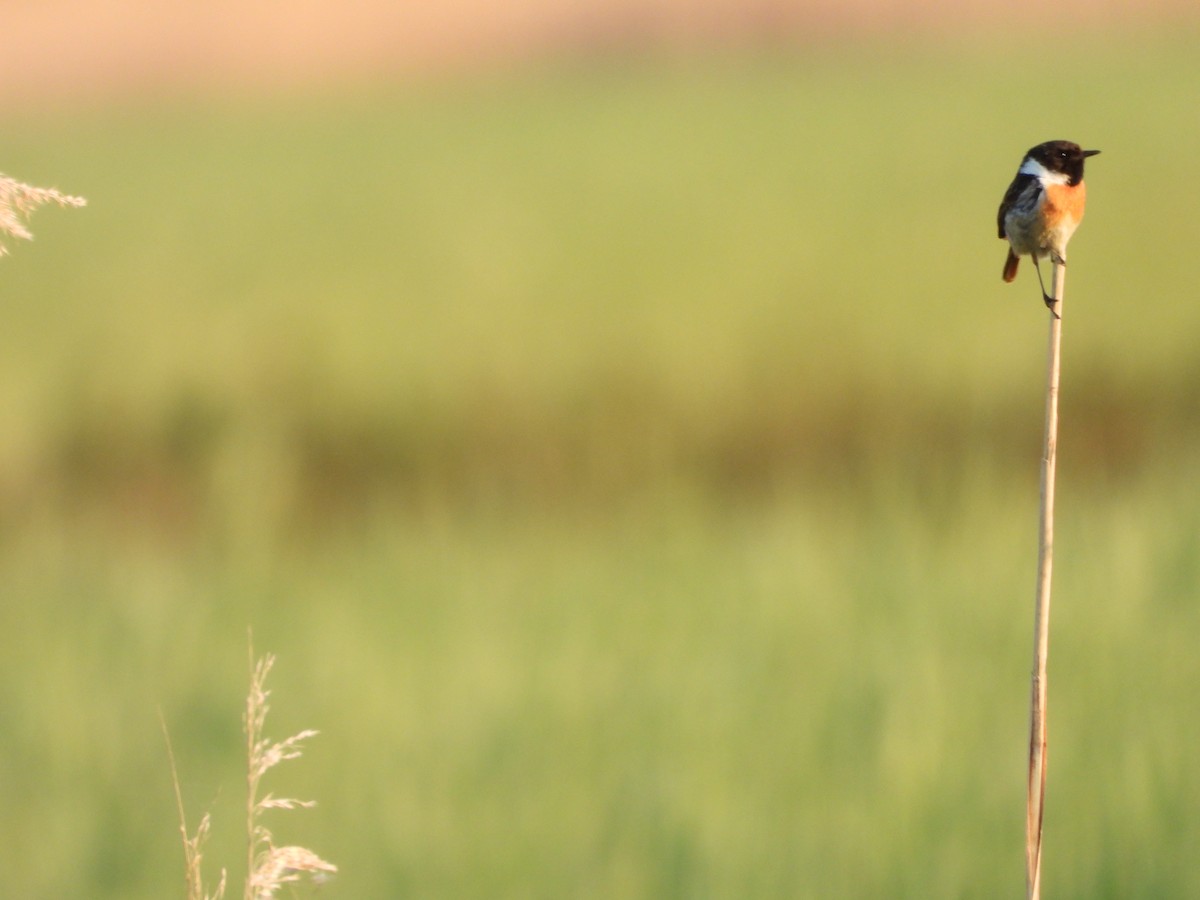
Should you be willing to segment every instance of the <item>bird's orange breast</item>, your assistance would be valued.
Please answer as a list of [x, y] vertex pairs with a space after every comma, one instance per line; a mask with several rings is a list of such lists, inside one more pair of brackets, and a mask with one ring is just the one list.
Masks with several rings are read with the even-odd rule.
[[1073, 221], [1076, 225], [1083, 219], [1086, 202], [1086, 185], [1082, 181], [1077, 185], [1050, 184], [1045, 187], [1045, 199], [1043, 209], [1043, 220], [1051, 227], [1068, 220]]

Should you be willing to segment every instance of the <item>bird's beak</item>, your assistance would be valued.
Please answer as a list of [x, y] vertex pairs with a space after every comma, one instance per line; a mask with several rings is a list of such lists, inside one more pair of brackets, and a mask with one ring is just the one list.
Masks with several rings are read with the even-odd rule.
[[1096, 150], [1085, 150], [1082, 155], [1086, 158], [1097, 155], [1102, 151]]

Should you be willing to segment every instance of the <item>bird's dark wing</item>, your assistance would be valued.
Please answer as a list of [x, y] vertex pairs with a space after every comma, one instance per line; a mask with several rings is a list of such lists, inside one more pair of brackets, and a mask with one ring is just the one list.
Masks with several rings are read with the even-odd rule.
[[[1005, 218], [1009, 210], [1015, 205], [1025, 192], [1029, 191], [1025, 198], [1027, 203], [1030, 198], [1035, 201], [1040, 191], [1040, 183], [1036, 175], [1018, 173], [1007, 190], [998, 211], [998, 236], [1002, 239], [1006, 238]], [[1031, 184], [1034, 185], [1034, 189], [1030, 190]]]

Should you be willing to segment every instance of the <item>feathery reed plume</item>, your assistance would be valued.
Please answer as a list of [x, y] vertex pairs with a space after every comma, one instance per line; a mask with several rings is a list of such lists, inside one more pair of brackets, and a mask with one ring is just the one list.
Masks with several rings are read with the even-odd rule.
[[[25, 223], [34, 210], [47, 203], [55, 203], [61, 206], [80, 207], [86, 205], [86, 200], [81, 197], [67, 195], [53, 189], [38, 188], [25, 184], [7, 176], [0, 175], [0, 236], [6, 236], [28, 240], [32, 240], [33, 236]], [[6, 255], [9, 249], [0, 239], [0, 256]]]
[[[264, 812], [271, 809], [295, 809], [315, 806], [315, 802], [275, 797], [269, 793], [260, 798], [259, 789], [263, 775], [282, 762], [302, 755], [302, 743], [319, 732], [304, 730], [282, 741], [274, 742], [263, 737], [270, 693], [264, 685], [275, 660], [270, 654], [255, 662], [251, 648], [251, 685], [246, 704], [244, 723], [247, 751], [247, 872], [244, 890], [244, 900], [271, 900], [284, 884], [296, 882], [306, 875], [317, 881], [337, 872], [337, 867], [306, 848], [295, 846], [276, 846], [272, 832], [261, 821]], [[223, 868], [215, 893], [210, 894], [205, 890], [202, 873], [203, 849], [211, 831], [211, 817], [206, 812], [193, 835], [188, 832], [176, 761], [165, 720], [160, 710], [160, 721], [167, 747], [184, 849], [188, 900], [223, 900], [226, 888], [226, 872]]]
[[265, 773], [283, 761], [299, 757], [302, 753], [302, 743], [319, 732], [312, 730], [304, 730], [282, 741], [273, 742], [263, 736], [270, 692], [264, 686], [275, 659], [270, 653], [255, 663], [251, 649], [252, 675], [244, 721], [248, 760], [247, 777], [247, 877], [244, 900], [270, 900], [283, 884], [298, 881], [305, 875], [316, 878], [337, 872], [337, 867], [305, 848], [296, 846], [276, 846], [272, 832], [261, 822], [262, 814], [269, 809], [311, 808], [316, 802], [276, 797], [269, 793], [259, 799], [260, 782]]

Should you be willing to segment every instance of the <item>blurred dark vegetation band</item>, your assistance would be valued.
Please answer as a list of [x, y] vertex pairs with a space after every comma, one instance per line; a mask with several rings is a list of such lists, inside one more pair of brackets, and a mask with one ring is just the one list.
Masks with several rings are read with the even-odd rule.
[[[1036, 480], [1042, 423], [1041, 397], [1032, 396], [983, 408], [938, 397], [900, 397], [881, 386], [830, 385], [826, 391], [764, 385], [716, 410], [679, 409], [649, 390], [610, 386], [556, 407], [537, 408], [483, 395], [448, 410], [371, 409], [354, 412], [329, 404], [294, 402], [256, 411], [226, 409], [201, 397], [184, 395], [155, 422], [132, 422], [111, 410], [81, 406], [64, 419], [41, 458], [40, 470], [20, 478], [5, 472], [2, 524], [11, 526], [39, 507], [187, 533], [238, 506], [263, 527], [319, 535], [322, 529], [369, 516], [499, 504], [596, 507], [670, 483], [734, 502], [785, 488], [844, 491], [879, 478], [896, 478], [936, 497], [963, 473], [981, 469]], [[1151, 453], [1184, 449], [1197, 435], [1200, 381], [1189, 379], [1172, 390], [1124, 388], [1097, 372], [1072, 372], [1063, 392], [1060, 455], [1073, 470], [1117, 478], [1136, 473]]]

